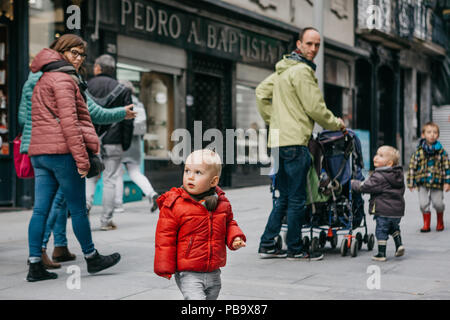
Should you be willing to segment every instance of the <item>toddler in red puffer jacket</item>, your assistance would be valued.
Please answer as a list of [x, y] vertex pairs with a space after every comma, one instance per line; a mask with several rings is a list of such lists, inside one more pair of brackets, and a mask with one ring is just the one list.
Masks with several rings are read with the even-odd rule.
[[160, 210], [155, 239], [155, 251], [154, 270], [157, 275], [170, 279], [174, 273], [176, 282], [185, 300], [216, 300], [221, 288], [220, 268], [226, 265], [226, 245], [231, 250], [236, 250], [245, 246], [246, 238], [233, 217], [231, 205], [221, 189], [217, 186], [221, 172], [221, 160], [217, 153], [209, 149], [197, 150], [190, 154], [186, 160], [183, 178], [183, 186], [179, 188], [173, 188], [158, 198], [157, 202]]

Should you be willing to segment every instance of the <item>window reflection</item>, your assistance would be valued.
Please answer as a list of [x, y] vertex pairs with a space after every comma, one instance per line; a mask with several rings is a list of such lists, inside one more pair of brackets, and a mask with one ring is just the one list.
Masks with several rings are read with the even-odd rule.
[[255, 88], [238, 84], [236, 87], [236, 129], [242, 129], [246, 133], [245, 136], [238, 137], [237, 144], [237, 148], [244, 147], [245, 149], [245, 154], [237, 152], [237, 163], [244, 163], [251, 164], [266, 163], [270, 160], [267, 154], [267, 141], [266, 126], [257, 109], [255, 94]]
[[173, 86], [173, 75], [156, 72], [152, 72], [141, 68], [119, 63], [117, 75], [118, 79], [128, 80], [132, 82], [135, 88], [136, 95], [143, 104], [145, 108], [147, 117], [147, 133], [143, 136], [144, 144], [144, 154], [150, 158], [169, 159], [169, 152], [173, 147], [173, 143], [170, 139], [170, 135], [173, 130], [174, 89]]
[[52, 42], [58, 37], [64, 33], [64, 17], [63, 0], [36, 0], [32, 1], [29, 1], [29, 46], [30, 60], [41, 50], [46, 47], [49, 47]]

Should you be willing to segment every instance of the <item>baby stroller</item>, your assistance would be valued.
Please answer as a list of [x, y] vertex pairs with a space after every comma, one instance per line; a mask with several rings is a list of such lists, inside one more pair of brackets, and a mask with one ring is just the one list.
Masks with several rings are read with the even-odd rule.
[[[310, 234], [303, 237], [303, 246], [313, 252], [323, 248], [328, 240], [332, 248], [336, 248], [338, 244], [338, 235], [344, 235], [340, 247], [341, 256], [345, 256], [350, 252], [351, 256], [355, 258], [363, 243], [367, 244], [368, 251], [372, 250], [375, 242], [374, 234], [368, 234], [363, 200], [361, 194], [351, 192], [351, 179], [364, 180], [361, 170], [364, 167], [360, 141], [354, 132], [349, 129], [345, 132], [324, 130], [310, 140], [308, 147], [312, 157], [313, 162], [308, 174], [307, 183], [307, 206], [304, 223], [302, 227], [302, 231]], [[284, 243], [286, 225], [283, 225], [280, 239], [277, 241]], [[360, 232], [353, 234], [354, 229], [364, 228], [364, 235]], [[273, 176], [272, 183], [273, 198], [276, 202]]]

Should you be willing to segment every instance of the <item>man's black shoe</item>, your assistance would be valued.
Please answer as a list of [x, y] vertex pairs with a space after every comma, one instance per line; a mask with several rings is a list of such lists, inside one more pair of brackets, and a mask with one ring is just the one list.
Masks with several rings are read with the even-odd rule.
[[119, 253], [114, 253], [108, 256], [105, 256], [101, 255], [96, 251], [93, 257], [87, 258], [85, 258], [85, 259], [87, 263], [87, 267], [88, 273], [96, 273], [113, 266], [119, 262], [121, 257]]
[[317, 252], [309, 253], [305, 252], [301, 252], [297, 254], [292, 253], [288, 253], [287, 256], [287, 260], [296, 261], [294, 260], [303, 261], [315, 261], [322, 260], [323, 258], [323, 254]]
[[273, 258], [286, 258], [287, 254], [286, 250], [282, 250], [274, 246], [272, 247], [260, 247], [258, 251], [260, 258], [264, 259]]

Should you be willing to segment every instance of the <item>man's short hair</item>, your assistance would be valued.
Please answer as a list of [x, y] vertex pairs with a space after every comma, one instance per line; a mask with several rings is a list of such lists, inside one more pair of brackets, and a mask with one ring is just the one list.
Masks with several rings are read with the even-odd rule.
[[385, 145], [382, 146], [378, 148], [380, 149], [382, 148], [386, 150], [388, 155], [390, 159], [393, 163], [393, 166], [399, 165], [400, 155], [399, 151], [395, 148], [391, 146]]
[[434, 122], [431, 121], [426, 123], [422, 126], [422, 135], [425, 131], [426, 127], [433, 127], [437, 129], [438, 135], [440, 135], [440, 130], [438, 125]]
[[115, 60], [112, 56], [107, 54], [104, 54], [100, 56], [95, 60], [94, 65], [97, 64], [101, 68], [101, 72], [105, 74], [107, 74], [111, 76], [114, 76], [114, 74], [116, 66], [115, 64]]
[[220, 178], [222, 167], [222, 162], [220, 157], [217, 153], [210, 149], [203, 149], [199, 150], [196, 150], [191, 153], [187, 158], [185, 163], [187, 164], [191, 163], [192, 164], [207, 164], [209, 168], [210, 168], [214, 171], [215, 175], [219, 176]]
[[303, 41], [303, 37], [306, 32], [310, 30], [315, 30], [313, 31], [319, 32], [316, 28], [312, 27], [307, 27], [303, 29], [302, 30], [299, 34], [299, 39], [302, 43]]

